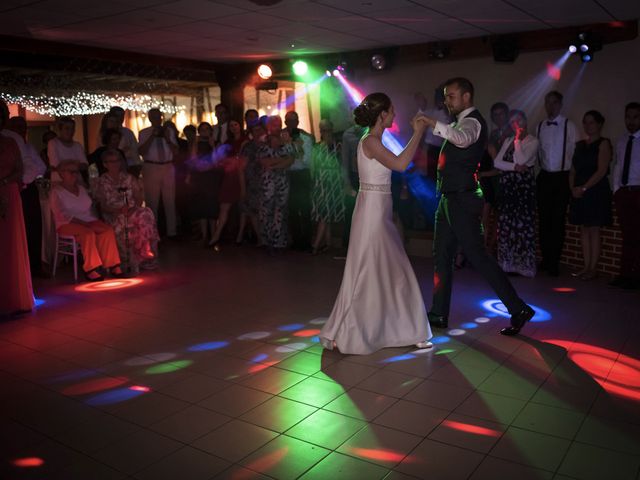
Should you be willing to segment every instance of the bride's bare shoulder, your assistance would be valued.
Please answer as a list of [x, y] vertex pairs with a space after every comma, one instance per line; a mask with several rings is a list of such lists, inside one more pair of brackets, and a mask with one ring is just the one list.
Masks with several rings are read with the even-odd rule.
[[380, 140], [374, 136], [370, 135], [366, 135], [362, 140], [362, 148], [364, 153], [366, 157], [371, 158], [374, 156], [373, 154], [376, 144], [380, 143]]

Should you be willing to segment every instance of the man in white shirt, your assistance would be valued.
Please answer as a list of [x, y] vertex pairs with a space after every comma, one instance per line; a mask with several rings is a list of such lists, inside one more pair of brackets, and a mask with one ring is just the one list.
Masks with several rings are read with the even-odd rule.
[[216, 148], [222, 144], [226, 143], [228, 139], [228, 134], [229, 112], [227, 106], [222, 104], [216, 105], [214, 110], [217, 121], [217, 124], [213, 126], [212, 133], [212, 137], [214, 144]]
[[626, 105], [625, 112], [625, 122], [628, 132], [619, 139], [616, 146], [616, 162], [613, 172], [614, 199], [619, 223], [622, 234], [622, 251], [619, 276], [614, 279], [610, 284], [621, 288], [632, 289], [640, 287], [640, 103], [633, 102]]
[[75, 129], [75, 121], [72, 117], [66, 116], [57, 118], [56, 123], [58, 132], [57, 136], [49, 141], [47, 145], [47, 154], [51, 171], [51, 182], [59, 182], [61, 179], [56, 170], [60, 163], [72, 160], [77, 162], [81, 172], [86, 173], [88, 166], [88, 162], [83, 145], [78, 142], [74, 141]]
[[20, 116], [9, 119], [7, 126], [1, 133], [14, 139], [20, 150], [23, 168], [22, 177], [23, 186], [20, 192], [27, 239], [30, 265], [32, 275], [39, 275], [41, 271], [42, 241], [42, 215], [40, 205], [39, 192], [36, 181], [39, 178], [43, 177], [46, 172], [46, 166], [34, 146], [27, 142], [27, 121]]
[[541, 170], [537, 178], [537, 195], [539, 226], [539, 237], [542, 260], [539, 270], [545, 270], [552, 276], [559, 276], [559, 264], [564, 242], [566, 214], [570, 198], [569, 177], [575, 145], [577, 138], [577, 131], [574, 123], [561, 115], [563, 97], [561, 93], [556, 91], [551, 91], [545, 97], [545, 108], [548, 118], [539, 123], [537, 130], [537, 136], [539, 140], [539, 162]]
[[486, 252], [482, 235], [481, 218], [483, 199], [477, 180], [477, 168], [486, 147], [488, 131], [486, 123], [479, 111], [473, 106], [474, 89], [470, 81], [464, 78], [454, 78], [447, 81], [444, 87], [445, 103], [450, 113], [456, 116], [456, 121], [450, 125], [425, 116], [427, 123], [433, 128], [434, 134], [445, 139], [438, 163], [438, 190], [441, 196], [436, 215], [434, 238], [434, 282], [432, 306], [428, 314], [430, 324], [437, 328], [447, 328], [451, 300], [454, 259], [458, 245], [462, 248], [464, 254], [494, 290], [511, 315], [511, 326], [502, 329], [500, 333], [509, 336], [518, 334], [520, 330], [534, 315], [534, 311], [519, 296], [494, 258]]
[[154, 215], [158, 220], [158, 210], [160, 199], [162, 198], [166, 223], [166, 235], [171, 238], [176, 236], [176, 226], [177, 222], [175, 200], [175, 171], [173, 163], [173, 155], [178, 152], [177, 141], [173, 129], [162, 127], [163, 115], [159, 109], [153, 108], [147, 113], [152, 126], [141, 130], [139, 134], [139, 152], [144, 159], [142, 172], [144, 185], [146, 205], [152, 209]]
[[138, 150], [138, 142], [132, 130], [124, 126], [125, 110], [117, 105], [111, 108], [109, 113], [113, 114], [117, 120], [121, 134], [121, 138], [119, 148], [124, 152], [127, 163], [128, 171], [136, 177], [139, 177], [142, 168], [142, 164]]

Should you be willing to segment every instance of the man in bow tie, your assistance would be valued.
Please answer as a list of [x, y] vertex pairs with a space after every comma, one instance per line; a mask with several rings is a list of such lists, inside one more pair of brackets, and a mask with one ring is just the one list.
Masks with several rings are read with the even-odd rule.
[[539, 165], [541, 169], [537, 179], [537, 195], [539, 222], [539, 238], [542, 255], [542, 263], [539, 270], [546, 270], [550, 276], [558, 276], [560, 259], [563, 247], [565, 234], [565, 220], [568, 203], [570, 198], [569, 177], [575, 145], [577, 139], [576, 128], [573, 122], [561, 115], [563, 97], [561, 93], [556, 91], [551, 91], [545, 97], [545, 109], [548, 117], [538, 125], [537, 134], [540, 142], [539, 153]]

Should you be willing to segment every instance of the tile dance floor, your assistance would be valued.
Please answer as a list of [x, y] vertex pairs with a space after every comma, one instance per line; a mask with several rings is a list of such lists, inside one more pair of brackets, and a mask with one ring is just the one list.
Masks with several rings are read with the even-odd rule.
[[[331, 479], [595, 479], [639, 479], [640, 462], [640, 295], [607, 287], [605, 278], [588, 283], [568, 277], [512, 280], [523, 297], [537, 308], [537, 315], [518, 338], [505, 338], [496, 332], [507, 323], [498, 301], [476, 273], [468, 268], [456, 273], [451, 330], [435, 332], [436, 350], [424, 354], [409, 348], [386, 349], [370, 356], [347, 356], [322, 350], [315, 337], [335, 298], [344, 264], [329, 257], [290, 253], [272, 258], [250, 247], [225, 247], [220, 255], [186, 244], [165, 246], [161, 270], [124, 282], [72, 285], [70, 267], [63, 267], [59, 279], [36, 281], [35, 289], [41, 304], [35, 313], [24, 318], [0, 323], [0, 478], [85, 479]], [[431, 261], [415, 258], [413, 262], [426, 299], [430, 300]]]

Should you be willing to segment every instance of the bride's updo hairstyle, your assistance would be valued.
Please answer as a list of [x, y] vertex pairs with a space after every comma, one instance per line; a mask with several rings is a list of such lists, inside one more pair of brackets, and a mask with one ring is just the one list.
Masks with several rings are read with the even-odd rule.
[[391, 104], [391, 100], [385, 93], [377, 92], [366, 96], [360, 104], [353, 110], [355, 123], [363, 127], [368, 127], [370, 128], [374, 126], [381, 112], [390, 110]]

